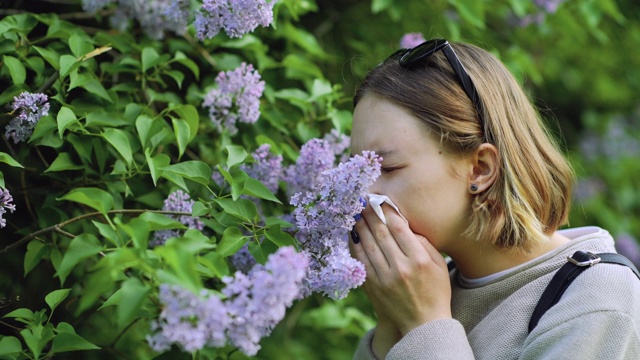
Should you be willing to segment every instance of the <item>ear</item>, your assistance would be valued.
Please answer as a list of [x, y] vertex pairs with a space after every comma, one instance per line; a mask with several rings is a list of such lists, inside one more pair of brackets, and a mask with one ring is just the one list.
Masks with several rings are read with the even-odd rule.
[[[469, 180], [469, 191], [474, 194], [483, 192], [489, 188], [496, 180], [500, 171], [498, 151], [494, 145], [487, 143], [482, 143], [472, 155], [471, 159], [472, 163], [472, 168]], [[475, 183], [475, 187], [471, 186]]]

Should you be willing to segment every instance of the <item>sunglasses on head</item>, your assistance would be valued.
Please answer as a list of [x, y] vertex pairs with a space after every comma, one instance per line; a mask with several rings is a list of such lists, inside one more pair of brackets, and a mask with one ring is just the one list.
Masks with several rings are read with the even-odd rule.
[[476, 89], [471, 78], [448, 41], [444, 39], [433, 39], [424, 42], [413, 48], [407, 49], [401, 49], [392, 54], [388, 59], [393, 58], [397, 58], [398, 62], [401, 67], [409, 70], [414, 69], [427, 64], [430, 56], [440, 50], [444, 52], [446, 58], [456, 74], [458, 81], [476, 108], [477, 114], [481, 124], [484, 124], [483, 115], [483, 109]]

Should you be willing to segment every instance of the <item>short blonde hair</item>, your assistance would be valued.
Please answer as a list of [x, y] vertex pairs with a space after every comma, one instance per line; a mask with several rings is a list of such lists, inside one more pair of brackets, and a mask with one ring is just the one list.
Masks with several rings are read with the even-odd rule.
[[499, 165], [497, 179], [489, 189], [475, 195], [470, 213], [470, 226], [463, 234], [476, 237], [501, 248], [527, 250], [535, 242], [544, 240], [567, 221], [571, 203], [571, 194], [574, 177], [573, 170], [559, 150], [558, 145], [544, 125], [541, 118], [520, 85], [504, 65], [494, 56], [481, 48], [468, 44], [457, 43], [452, 46], [472, 79], [482, 102], [484, 122], [482, 127], [476, 109], [460, 85], [454, 72], [442, 51], [433, 54], [426, 65], [410, 71], [399, 66], [397, 59], [389, 59], [371, 71], [355, 91], [354, 107], [367, 92], [382, 97], [405, 109], [423, 123], [440, 138], [443, 150], [454, 156], [467, 156], [484, 143], [491, 143], [497, 148]]

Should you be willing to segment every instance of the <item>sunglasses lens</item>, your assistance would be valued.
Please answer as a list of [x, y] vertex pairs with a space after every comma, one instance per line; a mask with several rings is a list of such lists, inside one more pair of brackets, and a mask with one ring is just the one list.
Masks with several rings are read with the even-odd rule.
[[410, 68], [421, 60], [427, 58], [439, 50], [443, 47], [449, 43], [443, 39], [435, 39], [433, 40], [427, 41], [409, 50], [400, 58], [399, 63], [403, 68]]

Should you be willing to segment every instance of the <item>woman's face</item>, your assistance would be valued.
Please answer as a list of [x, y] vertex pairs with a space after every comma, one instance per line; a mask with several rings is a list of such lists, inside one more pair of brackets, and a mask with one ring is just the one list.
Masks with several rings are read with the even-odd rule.
[[398, 207], [407, 220], [412, 231], [425, 237], [439, 250], [449, 253], [466, 228], [470, 211], [471, 197], [468, 191], [469, 182], [468, 177], [472, 170], [469, 162], [446, 155], [435, 136], [429, 134], [428, 129], [406, 111], [390, 102], [374, 95], [366, 94], [355, 107], [351, 140], [352, 153], [357, 154], [365, 150], [372, 150], [383, 157], [382, 174], [368, 191], [387, 195]]

